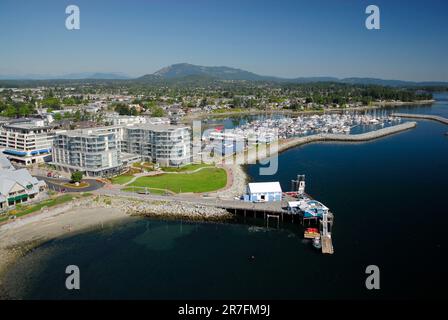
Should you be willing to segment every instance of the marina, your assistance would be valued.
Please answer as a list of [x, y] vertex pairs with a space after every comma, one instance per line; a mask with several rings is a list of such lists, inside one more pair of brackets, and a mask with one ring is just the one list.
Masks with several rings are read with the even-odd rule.
[[398, 116], [393, 116], [389, 115], [385, 112], [373, 112], [360, 113], [356, 112], [333, 113], [318, 115], [292, 117], [272, 118], [252, 121], [232, 129], [217, 128], [204, 133], [203, 141], [220, 141], [224, 140], [233, 141], [245, 141], [249, 144], [261, 142], [269, 142], [278, 139], [286, 139], [305, 136], [322, 133], [345, 134], [370, 131], [399, 123], [402, 119]]
[[235, 154], [254, 146], [261, 144], [268, 144], [278, 141], [282, 141], [299, 138], [326, 135], [331, 135], [346, 136], [376, 131], [380, 129], [392, 127], [402, 122], [400, 116], [392, 116], [384, 111], [378, 112], [376, 111], [360, 113], [356, 112], [332, 113], [319, 115], [315, 115], [292, 117], [270, 118], [251, 121], [231, 129], [225, 129], [221, 126], [211, 129], [205, 131], [202, 138], [203, 145], [202, 147], [204, 151], [224, 155]]

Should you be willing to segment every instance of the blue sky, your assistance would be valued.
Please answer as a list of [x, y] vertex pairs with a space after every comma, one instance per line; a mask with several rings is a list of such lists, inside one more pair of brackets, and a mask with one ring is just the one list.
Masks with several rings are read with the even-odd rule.
[[[67, 0], [52, 1], [0, 0], [0, 74], [59, 74], [85, 72], [122, 72], [134, 76], [152, 73], [167, 65], [183, 62], [204, 65], [222, 65], [240, 68], [261, 74], [288, 77], [308, 76], [369, 77], [410, 80], [448, 80], [448, 0], [409, 1], [389, 0], [315, 0], [311, 1], [289, 0], [116, 0]], [[368, 4], [377, 4], [381, 10], [381, 30], [368, 31], [363, 24], [367, 16], [364, 12]], [[79, 5], [81, 13], [81, 30], [69, 31], [65, 28], [65, 7], [71, 4]]]

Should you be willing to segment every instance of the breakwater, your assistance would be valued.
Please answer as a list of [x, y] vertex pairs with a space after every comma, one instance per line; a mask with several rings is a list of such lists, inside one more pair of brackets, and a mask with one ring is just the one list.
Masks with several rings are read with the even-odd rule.
[[406, 122], [401, 124], [373, 131], [360, 134], [332, 134], [324, 133], [301, 137], [284, 140], [280, 140], [277, 146], [272, 145], [270, 149], [270, 153], [266, 153], [265, 146], [261, 147], [257, 150], [253, 149], [247, 151], [247, 163], [256, 163], [256, 160], [261, 160], [276, 152], [279, 153], [294, 147], [310, 143], [317, 142], [333, 141], [338, 142], [362, 142], [376, 139], [397, 133], [414, 128], [418, 124], [415, 122]]
[[416, 114], [398, 113], [394, 113], [393, 116], [405, 118], [412, 118], [417, 119], [432, 120], [437, 121], [448, 125], [448, 119], [440, 116], [434, 115]]

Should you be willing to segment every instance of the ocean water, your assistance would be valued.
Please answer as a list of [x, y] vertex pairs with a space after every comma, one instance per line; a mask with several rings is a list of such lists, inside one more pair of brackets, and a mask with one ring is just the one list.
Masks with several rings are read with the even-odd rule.
[[[291, 180], [298, 174], [305, 174], [307, 179], [307, 192], [330, 207], [335, 216], [333, 234], [335, 255], [323, 256], [303, 239], [298, 225], [284, 224], [280, 229], [272, 228], [266, 229], [262, 220], [249, 219], [232, 223], [190, 223], [183, 221], [166, 221], [138, 218], [124, 224], [106, 225], [104, 229], [52, 241], [38, 248], [17, 262], [6, 277], [6, 288], [16, 297], [34, 299], [222, 299], [317, 299], [374, 299], [441, 298], [446, 296], [448, 261], [447, 256], [448, 240], [446, 231], [448, 220], [446, 199], [448, 187], [448, 137], [444, 135], [448, 130], [448, 126], [430, 121], [418, 121], [417, 128], [378, 140], [357, 144], [322, 143], [306, 145], [286, 151], [279, 156], [279, 171], [273, 176], [259, 176], [259, 165], [246, 166], [253, 181], [280, 181], [284, 190], [289, 190]], [[448, 94], [439, 94], [437, 103], [432, 106], [401, 107], [392, 111], [427, 113], [448, 116]], [[69, 291], [65, 289], [66, 265], [78, 265], [81, 272], [81, 291]], [[380, 270], [380, 290], [368, 291], [365, 286], [365, 270], [368, 265], [377, 265]], [[229, 127], [239, 119], [226, 121]]]

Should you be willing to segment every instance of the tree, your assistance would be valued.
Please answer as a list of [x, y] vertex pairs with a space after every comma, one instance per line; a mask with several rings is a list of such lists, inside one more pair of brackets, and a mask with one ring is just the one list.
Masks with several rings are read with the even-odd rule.
[[153, 107], [151, 111], [151, 115], [154, 117], [162, 117], [164, 116], [164, 112], [163, 108], [159, 107]]
[[80, 183], [83, 177], [83, 173], [80, 171], [76, 171], [72, 173], [71, 178], [72, 182], [76, 183], [76, 182]]
[[17, 114], [16, 108], [13, 108], [15, 107], [11, 105], [7, 105], [6, 109], [3, 111], [3, 115], [7, 117], [15, 117]]
[[28, 105], [24, 104], [20, 106], [18, 112], [20, 116], [25, 117], [29, 115], [30, 115], [31, 111]]
[[127, 105], [122, 103], [120, 103], [115, 105], [114, 111], [119, 113], [119, 115], [131, 115], [131, 111]]
[[81, 114], [80, 110], [77, 110], [74, 115], [74, 118], [76, 122], [82, 121], [81, 120]]
[[58, 98], [53, 97], [50, 97], [46, 98], [41, 101], [41, 105], [44, 107], [48, 108], [52, 108], [54, 110], [59, 110], [60, 108], [60, 104], [61, 104]]

